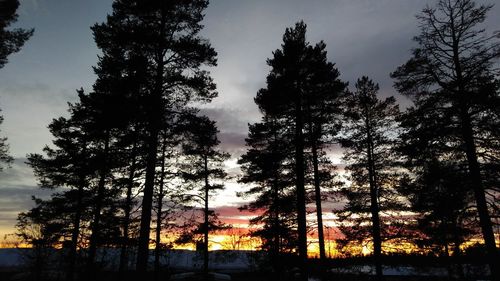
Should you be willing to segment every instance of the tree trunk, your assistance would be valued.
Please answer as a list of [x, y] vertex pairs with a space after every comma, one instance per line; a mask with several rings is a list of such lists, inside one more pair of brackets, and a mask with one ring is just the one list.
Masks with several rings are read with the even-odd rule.
[[315, 140], [312, 140], [312, 150], [314, 177], [315, 195], [316, 211], [318, 227], [318, 238], [320, 254], [320, 258], [323, 264], [325, 262], [326, 258], [325, 245], [323, 224], [322, 213], [322, 201], [320, 184], [319, 171], [319, 164], [317, 150], [317, 146]]
[[462, 108], [461, 115], [461, 120], [463, 139], [465, 146], [469, 172], [473, 186], [474, 193], [479, 217], [482, 234], [484, 239], [489, 262], [489, 266], [493, 280], [500, 280], [500, 258], [498, 256], [492, 224], [488, 209], [484, 188], [482, 182], [479, 164], [473, 134], [470, 117], [467, 111]]
[[105, 195], [105, 182], [108, 171], [107, 163], [109, 151], [110, 134], [109, 129], [106, 133], [102, 155], [101, 165], [98, 185], [97, 194], [95, 201], [95, 206], [94, 210], [92, 228], [92, 232], [89, 243], [88, 262], [88, 267], [92, 272], [98, 245], [100, 238], [100, 225], [102, 206]]
[[273, 181], [273, 201], [272, 205], [273, 211], [272, 209], [273, 219], [273, 244], [272, 249], [271, 256], [273, 267], [276, 273], [279, 281], [279, 278], [281, 270], [281, 263], [279, 259], [280, 253], [280, 236], [279, 229], [280, 225], [279, 216], [279, 210], [278, 203], [279, 201], [278, 178], [276, 175]]
[[460, 247], [461, 243], [460, 238], [457, 234], [457, 224], [455, 219], [454, 224], [455, 230], [453, 236], [454, 240], [453, 245], [454, 246], [453, 253], [453, 258], [457, 267], [456, 270], [457, 270], [457, 274], [460, 280], [461, 280], [465, 279], [464, 272], [461, 259], [461, 251]]
[[304, 148], [303, 129], [302, 103], [300, 95], [298, 95], [295, 106], [295, 163], [296, 181], [297, 203], [298, 238], [298, 249], [301, 271], [301, 280], [307, 280], [308, 271], [307, 264], [307, 236], [306, 213], [305, 185], [304, 178], [305, 169], [304, 166], [304, 157], [303, 153]]
[[316, 214], [317, 220], [318, 240], [320, 255], [320, 259], [323, 267], [326, 260], [325, 243], [324, 238], [324, 234], [322, 214], [322, 207], [321, 186], [321, 181], [319, 177], [319, 167], [317, 137], [316, 133], [312, 119], [311, 109], [309, 105], [307, 105], [308, 114], [309, 140], [311, 143], [312, 156], [313, 168], [313, 173], [315, 193]]
[[154, 270], [158, 281], [159, 280], [160, 264], [161, 242], [161, 232], [162, 210], [164, 194], [163, 195], [164, 189], [165, 168], [166, 146], [166, 140], [164, 136], [163, 141], [162, 149], [161, 170], [159, 185], [157, 208], [157, 216], [155, 244], [155, 253]]
[[77, 252], [79, 233], [80, 235], [80, 228], [82, 212], [83, 207], [82, 206], [84, 185], [85, 180], [83, 175], [80, 180], [80, 183], [78, 187], [77, 199], [77, 203], [74, 217], [73, 222], [73, 226], [71, 238], [71, 244], [69, 260], [69, 266], [66, 278], [66, 280], [70, 281], [74, 280]]
[[205, 196], [204, 201], [205, 205], [204, 208], [204, 246], [204, 262], [203, 271], [206, 276], [208, 276], [209, 254], [208, 249], [209, 227], [209, 218], [208, 214], [209, 210], [208, 208], [209, 196], [209, 190], [208, 169], [208, 160], [206, 156], [204, 156], [204, 160], [205, 180]]
[[156, 164], [157, 164], [157, 155], [159, 132], [159, 121], [162, 117], [162, 102], [164, 66], [165, 62], [163, 56], [163, 49], [165, 33], [165, 12], [162, 5], [161, 10], [160, 35], [160, 40], [156, 59], [157, 63], [155, 82], [155, 88], [152, 94], [151, 100], [152, 102], [149, 123], [149, 128], [148, 151], [146, 169], [146, 174], [143, 197], [141, 214], [140, 237], [139, 235], [136, 269], [139, 274], [146, 272], [149, 258], [149, 245], [151, 226], [151, 216]]
[[[276, 167], [273, 167], [273, 179], [272, 186], [273, 190], [272, 197], [272, 201], [271, 208], [272, 206], [273, 226], [273, 244], [271, 253], [272, 265], [276, 275], [277, 280], [281, 280], [281, 274], [282, 270], [280, 258], [280, 239], [281, 237], [279, 229], [280, 227], [280, 213], [279, 184], [279, 173], [277, 165]], [[273, 145], [278, 143], [278, 137], [277, 132], [275, 128], [275, 124], [273, 122]]]
[[[74, 217], [73, 224], [71, 243], [70, 255], [69, 260], [69, 266], [66, 278], [67, 281], [71, 281], [74, 280], [75, 268], [76, 264], [78, 244], [78, 240], [80, 232], [81, 220], [83, 208], [83, 203], [84, 189], [86, 185], [86, 176], [82, 173], [80, 175], [79, 180], [77, 198], [77, 204]], [[86, 158], [87, 150], [87, 144], [85, 140], [82, 145], [82, 156]]]
[[123, 227], [122, 242], [120, 256], [119, 272], [122, 273], [126, 270], [128, 270], [128, 252], [129, 234], [130, 216], [132, 205], [132, 190], [134, 185], [134, 181], [136, 168], [137, 146], [137, 134], [138, 133], [134, 132], [135, 135], [134, 140], [133, 149], [132, 147], [131, 165], [129, 173], [127, 186], [126, 199], [124, 207], [124, 218]]
[[[368, 116], [366, 122], [367, 138], [367, 150], [369, 179], [370, 191], [370, 207], [372, 219], [372, 231], [373, 239], [374, 255], [376, 271], [376, 276], [377, 280], [382, 280], [383, 276], [382, 266], [381, 261], [381, 249], [382, 247], [381, 242], [380, 219], [379, 215], [378, 192], [378, 188], [376, 178], [376, 172], [375, 165], [373, 157], [374, 146], [371, 133], [370, 119]], [[368, 109], [366, 114], [368, 115]]]
[[[382, 270], [381, 257], [381, 251], [382, 247], [381, 242], [381, 238], [380, 223], [378, 201], [378, 194], [377, 196], [378, 191], [376, 185], [372, 186], [371, 184], [370, 191], [370, 195], [372, 222], [372, 230], [374, 249], [374, 254], [376, 270], [377, 279], [381, 281], [383, 274]], [[374, 177], [370, 176], [374, 184], [375, 184]], [[373, 174], [373, 168], [372, 171]]]
[[453, 280], [453, 276], [454, 276], [453, 272], [452, 263], [450, 259], [449, 247], [448, 243], [448, 239], [447, 238], [444, 246], [445, 248], [445, 262], [448, 274], [448, 278], [449, 280]]
[[146, 175], [143, 195], [141, 215], [141, 220], [138, 247], [136, 269], [138, 273], [145, 273], [147, 270], [149, 255], [149, 246], [151, 226], [151, 215], [154, 184], [155, 172], [157, 157], [158, 135], [158, 130], [153, 129], [149, 137], [148, 146], [148, 153], [146, 167]]
[[456, 29], [453, 14], [450, 17], [452, 36], [452, 40], [453, 60], [456, 76], [459, 99], [459, 108], [462, 134], [468, 165], [469, 172], [473, 186], [474, 193], [479, 217], [482, 234], [485, 242], [489, 262], [489, 266], [493, 280], [500, 280], [500, 259], [497, 252], [495, 238], [486, 200], [484, 187], [482, 182], [481, 175], [474, 138], [473, 128], [466, 101], [466, 89], [463, 74], [462, 64], [460, 59], [459, 40]]

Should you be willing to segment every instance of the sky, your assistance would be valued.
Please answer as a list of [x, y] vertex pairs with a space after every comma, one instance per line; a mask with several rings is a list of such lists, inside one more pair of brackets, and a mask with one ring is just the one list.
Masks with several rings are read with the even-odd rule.
[[[231, 172], [237, 173], [236, 158], [244, 152], [244, 141], [249, 124], [259, 120], [260, 114], [253, 100], [258, 90], [265, 86], [265, 78], [270, 69], [265, 62], [280, 45], [285, 28], [293, 26], [298, 20], [304, 20], [308, 27], [308, 40], [313, 44], [321, 40], [326, 42], [329, 60], [335, 63], [341, 73], [341, 78], [353, 85], [358, 77], [367, 75], [380, 84], [380, 96], [395, 95], [403, 108], [410, 102], [395, 92], [389, 73], [408, 59], [415, 44], [411, 38], [419, 33], [415, 15], [434, 0], [217, 0], [212, 0], [207, 10], [202, 34], [209, 39], [218, 53], [218, 66], [210, 70], [218, 86], [219, 97], [206, 107], [203, 112], [217, 121], [220, 131], [221, 147], [233, 155], [227, 166]], [[28, 210], [32, 206], [31, 195], [48, 196], [51, 192], [38, 189], [32, 171], [24, 164], [27, 153], [39, 153], [43, 147], [52, 141], [47, 128], [52, 119], [66, 114], [67, 103], [76, 101], [76, 89], [83, 88], [89, 91], [95, 79], [92, 68], [96, 64], [99, 52], [94, 43], [90, 28], [93, 24], [104, 21], [107, 14], [111, 12], [111, 0], [20, 0], [19, 19], [15, 26], [26, 28], [35, 28], [35, 33], [19, 53], [10, 56], [8, 64], [0, 70], [0, 108], [5, 119], [0, 128], [0, 135], [8, 137], [11, 153], [15, 158], [12, 168], [0, 173], [0, 239], [6, 234], [14, 232], [15, 220], [19, 212]], [[235, 183], [228, 183], [226, 189], [213, 199], [212, 205], [222, 212], [221, 218], [231, 222], [244, 224], [248, 214], [239, 214], [236, 208], [246, 201], [235, 196], [235, 192], [243, 187]], [[491, 10], [485, 26], [489, 33], [500, 29], [500, 4]], [[491, 0], [478, 3], [495, 3]], [[327, 206], [325, 214], [331, 213]]]

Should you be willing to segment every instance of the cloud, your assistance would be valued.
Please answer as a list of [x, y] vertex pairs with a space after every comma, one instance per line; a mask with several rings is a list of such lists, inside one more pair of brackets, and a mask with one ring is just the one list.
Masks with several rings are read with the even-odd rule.
[[12, 164], [12, 167], [4, 170], [0, 175], [0, 184], [1, 188], [9, 186], [36, 186], [36, 181], [35, 181], [32, 169], [25, 163], [28, 160], [25, 158], [15, 158]]
[[43, 11], [46, 11], [44, 0], [21, 0], [20, 3], [21, 4], [18, 10], [18, 15], [19, 13], [22, 17], [24, 15], [28, 15], [33, 12], [39, 12], [41, 8], [45, 10]]
[[255, 122], [259, 120], [261, 115], [253, 110], [253, 108], [249, 108], [248, 106], [238, 105], [238, 107], [232, 106], [226, 108], [220, 107], [205, 107], [200, 110], [201, 114], [205, 115], [211, 119], [216, 121], [219, 129], [222, 133], [237, 133], [246, 134], [248, 129], [248, 123]]
[[259, 212], [250, 212], [247, 210], [240, 211], [238, 208], [241, 206], [220, 206], [214, 209], [218, 213], [219, 217], [223, 222], [227, 224], [240, 225], [248, 225], [250, 219], [260, 214]]
[[221, 206], [216, 208], [217, 214], [218, 212], [220, 216], [229, 217], [237, 217], [244, 216], [248, 217], [255, 216], [261, 214], [258, 212], [251, 212], [247, 210], [241, 210], [240, 212], [239, 208], [242, 206], [229, 206], [225, 205], [227, 206]]
[[1, 235], [13, 232], [13, 227], [16, 222], [17, 215], [21, 212], [25, 211], [33, 207], [32, 196], [47, 198], [54, 192], [50, 190], [45, 190], [37, 187], [35, 179], [31, 170], [25, 163], [26, 159], [24, 158], [16, 158], [11, 169], [5, 169], [0, 175], [0, 237]]
[[236, 133], [231, 133], [227, 132], [229, 133], [221, 133], [219, 134], [219, 138], [221, 142], [220, 147], [225, 151], [229, 153], [230, 153], [233, 158], [237, 158], [242, 155], [245, 151], [246, 150], [245, 145], [245, 138], [248, 137], [244, 134]]
[[248, 123], [258, 119], [253, 111], [248, 109], [223, 108], [219, 107], [210, 107], [208, 108], [202, 108], [200, 113], [207, 116], [211, 119], [216, 121], [220, 132], [218, 136], [220, 141], [220, 146], [223, 151], [230, 153], [233, 158], [237, 158], [245, 152], [245, 138], [247, 137], [248, 129]]
[[47, 127], [54, 117], [67, 116], [67, 102], [76, 100], [76, 94], [75, 90], [62, 88], [56, 89], [44, 83], [39, 83], [35, 82], [31, 83], [20, 84], [16, 82], [1, 82], [4, 84], [0, 87], [1, 103], [2, 113], [5, 119], [2, 128], [3, 135], [7, 136], [10, 145], [11, 153], [16, 157], [23, 157], [28, 153], [40, 151], [44, 145], [51, 143], [51, 137]]
[[46, 83], [34, 81], [30, 82], [5, 81], [0, 87], [0, 92], [2, 96], [8, 99], [14, 99], [17, 101], [28, 102], [37, 105], [37, 106], [44, 105], [52, 107], [58, 107], [65, 104], [70, 101], [75, 101], [77, 96], [76, 89], [60, 88], [51, 86]]

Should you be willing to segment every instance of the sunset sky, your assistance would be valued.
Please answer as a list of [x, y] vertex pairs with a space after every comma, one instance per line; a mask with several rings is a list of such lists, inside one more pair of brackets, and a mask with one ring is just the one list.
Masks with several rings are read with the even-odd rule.
[[[302, 19], [308, 24], [308, 40], [313, 44], [323, 39], [327, 45], [329, 59], [336, 64], [341, 73], [341, 78], [352, 85], [359, 76], [367, 75], [380, 84], [380, 92], [382, 96], [396, 95], [403, 108], [409, 103], [406, 99], [397, 95], [393, 89], [389, 73], [409, 58], [411, 48], [415, 45], [411, 40], [418, 32], [415, 16], [430, 0], [211, 0], [204, 22], [205, 26], [203, 33], [211, 42], [218, 53], [218, 66], [210, 70], [218, 86], [219, 97], [204, 110], [205, 114], [217, 121], [221, 134], [222, 148], [233, 155], [227, 163], [228, 170], [233, 174], [239, 174], [236, 160], [245, 150], [244, 143], [249, 123], [259, 121], [260, 115], [253, 99], [258, 89], [265, 86], [265, 78], [269, 70], [266, 61], [280, 45], [285, 28]], [[11, 154], [16, 158], [13, 167], [0, 174], [0, 240], [4, 234], [13, 233], [17, 214], [31, 207], [31, 195], [45, 196], [51, 193], [37, 188], [32, 172], [24, 163], [27, 153], [40, 152], [44, 145], [52, 142], [47, 126], [53, 118], [66, 114], [67, 102], [76, 101], [76, 89], [82, 87], [89, 91], [95, 79], [91, 66], [96, 65], [98, 52], [89, 27], [95, 23], [104, 21], [106, 14], [110, 12], [112, 0], [20, 0], [19, 19], [16, 25], [25, 28], [35, 28], [35, 33], [20, 52], [9, 57], [9, 62], [0, 72], [0, 107], [5, 120], [0, 128], [2, 136], [8, 136]], [[220, 211], [221, 218], [229, 223], [246, 225], [249, 214], [237, 210], [245, 201], [234, 194], [243, 187], [234, 182], [228, 182], [225, 189], [210, 203]], [[486, 26], [489, 33], [500, 29], [500, 4], [490, 12]], [[332, 218], [331, 207], [327, 204], [324, 211], [326, 218]], [[333, 154], [335, 162], [339, 162], [340, 150]], [[494, 3], [495, 1], [477, 1], [481, 3]]]

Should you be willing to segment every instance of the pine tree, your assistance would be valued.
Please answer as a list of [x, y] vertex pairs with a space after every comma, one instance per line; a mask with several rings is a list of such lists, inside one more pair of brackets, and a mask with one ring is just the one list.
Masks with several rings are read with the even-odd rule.
[[[302, 279], [307, 277], [307, 234], [306, 205], [310, 199], [305, 189], [311, 183], [314, 187], [321, 259], [325, 258], [321, 203], [322, 198], [321, 186], [326, 187], [331, 180], [331, 171], [327, 171], [326, 167], [331, 168], [324, 153], [328, 140], [337, 133], [339, 127], [336, 119], [338, 112], [336, 103], [340, 94], [347, 85], [339, 80], [339, 73], [332, 63], [327, 62], [326, 45], [321, 42], [312, 47], [306, 40], [306, 26], [303, 22], [299, 22], [292, 28], [286, 29], [283, 39], [282, 48], [275, 51], [272, 58], [268, 60], [268, 65], [272, 68], [267, 78], [267, 87], [259, 91], [255, 100], [264, 116], [262, 124], [253, 126], [250, 136], [259, 137], [259, 130], [268, 128], [279, 134], [275, 136], [286, 143], [287, 151], [281, 151], [283, 158], [277, 158], [277, 166], [285, 164], [280, 162], [288, 161], [288, 165], [294, 165], [292, 183], [295, 184], [298, 240], [297, 244], [302, 274]], [[241, 159], [251, 166], [257, 164], [260, 158], [271, 152], [265, 146], [248, 155], [249, 159]], [[261, 179], [249, 177], [245, 181], [254, 181], [260, 184], [266, 183]], [[272, 170], [279, 173], [275, 176], [281, 177], [280, 168], [276, 167]], [[270, 142], [268, 148], [275, 149]], [[264, 197], [266, 189], [260, 191]], [[310, 175], [308, 167], [312, 167]], [[325, 169], [319, 166], [325, 164]], [[251, 172], [246, 170], [250, 177]], [[308, 176], [313, 177], [310, 181]], [[251, 141], [260, 141], [256, 139]]]
[[[5, 137], [0, 137], [0, 173], [4, 168], [9, 167], [13, 160], [12, 156], [9, 155], [9, 146], [7, 142], [7, 138]], [[3, 122], [4, 118], [0, 114], [0, 126]]]
[[93, 112], [97, 115], [92, 117], [95, 122], [103, 131], [107, 131], [109, 135], [109, 141], [113, 141], [113, 150], [112, 157], [113, 167], [113, 177], [109, 183], [113, 186], [114, 192], [122, 193], [125, 198], [118, 203], [121, 207], [121, 236], [120, 241], [121, 247], [119, 271], [121, 275], [128, 267], [128, 255], [133, 242], [131, 230], [133, 226], [132, 215], [136, 194], [140, 189], [140, 182], [145, 164], [146, 146], [144, 137], [145, 131], [145, 115], [142, 111], [141, 102], [144, 98], [140, 93], [147, 84], [146, 74], [147, 70], [147, 57], [139, 53], [127, 53], [119, 42], [110, 39], [109, 34], [98, 25], [94, 25], [92, 29], [96, 43], [102, 52], [97, 65], [94, 69], [97, 79], [94, 85], [94, 103], [101, 108]]
[[263, 213], [250, 220], [250, 224], [263, 225], [263, 227], [254, 231], [252, 235], [259, 237], [263, 240], [262, 248], [270, 253], [271, 262], [275, 272], [279, 273], [284, 271], [282, 255], [296, 250], [297, 244], [297, 235], [295, 230], [297, 226], [295, 214], [296, 209], [293, 178], [293, 160], [288, 146], [289, 140], [286, 135], [286, 131], [276, 118], [264, 116], [262, 122], [249, 125], [249, 134], [246, 140], [247, 151], [238, 161], [244, 175], [238, 181], [251, 187], [238, 195], [242, 197], [258, 196], [255, 200], [240, 209]]
[[154, 209], [156, 216], [155, 222], [156, 226], [155, 233], [155, 251], [154, 267], [156, 276], [159, 277], [160, 267], [160, 261], [161, 255], [167, 247], [171, 247], [172, 240], [167, 242], [171, 244], [162, 243], [161, 236], [163, 232], [167, 232], [167, 237], [171, 237], [176, 230], [179, 215], [184, 210], [182, 196], [187, 192], [179, 181], [182, 176], [180, 171], [179, 162], [182, 156], [182, 152], [179, 146], [182, 139], [182, 133], [179, 129], [183, 125], [175, 124], [171, 124], [161, 132], [161, 146], [159, 158], [159, 167], [156, 192], [155, 193], [156, 205]]
[[[391, 232], [389, 224], [393, 218], [381, 217], [383, 212], [399, 211], [398, 200], [395, 185], [397, 173], [395, 169], [395, 163], [397, 159], [394, 154], [394, 146], [397, 133], [397, 124], [396, 119], [399, 115], [399, 109], [393, 97], [382, 100], [378, 99], [377, 94], [379, 86], [367, 77], [361, 77], [356, 84], [356, 91], [352, 93], [347, 93], [343, 104], [345, 117], [342, 130], [339, 135], [341, 145], [345, 148], [344, 159], [348, 165], [346, 169], [349, 173], [349, 178], [352, 183], [349, 187], [344, 188], [342, 192], [348, 201], [343, 209], [338, 213], [340, 220], [348, 223], [340, 228], [348, 240], [356, 240], [361, 242], [371, 237], [376, 267], [377, 278], [382, 278], [381, 256], [382, 252], [382, 242]], [[366, 222], [370, 223], [370, 229], [365, 229]]]
[[[460, 255], [460, 246], [470, 235], [475, 233], [475, 223], [471, 223], [472, 215], [471, 207], [474, 201], [471, 185], [467, 170], [467, 164], [463, 155], [457, 149], [461, 142], [457, 132], [456, 122], [452, 121], [454, 113], [451, 109], [444, 110], [447, 106], [440, 106], [440, 100], [416, 101], [416, 106], [408, 108], [401, 116], [401, 131], [398, 149], [404, 157], [405, 166], [411, 174], [403, 183], [400, 190], [407, 197], [413, 211], [417, 215], [418, 228], [424, 235], [424, 239], [418, 243], [424, 246], [431, 246], [439, 253], [450, 244], [454, 244], [453, 251], [455, 255]], [[436, 130], [441, 132], [444, 134], [436, 134]], [[441, 109], [435, 111], [436, 107]]]
[[[339, 111], [339, 98], [345, 89], [347, 84], [339, 80], [340, 73], [333, 64], [327, 61], [326, 46], [322, 41], [309, 50], [310, 62], [308, 66], [310, 70], [310, 76], [307, 82], [307, 88], [304, 100], [306, 131], [306, 146], [310, 147], [313, 172], [313, 180], [318, 228], [318, 238], [319, 242], [320, 258], [324, 261], [326, 258], [322, 216], [322, 197], [321, 186], [325, 187], [332, 184], [332, 167], [326, 157], [324, 151], [333, 141], [333, 137], [337, 134], [340, 129]], [[327, 170], [321, 171], [320, 164], [323, 164]]]
[[184, 180], [190, 184], [190, 191], [186, 196], [203, 204], [203, 223], [200, 224], [197, 232], [203, 233], [203, 272], [208, 275], [209, 257], [209, 232], [226, 227], [219, 223], [213, 210], [209, 210], [209, 204], [210, 196], [213, 192], [224, 188], [223, 181], [227, 176], [223, 166], [225, 160], [229, 159], [230, 155], [217, 149], [217, 147], [220, 142], [217, 137], [218, 130], [215, 123], [204, 116], [200, 117], [186, 114], [184, 123], [186, 136], [182, 144], [182, 149], [186, 159], [186, 164], [182, 166]]
[[[88, 119], [77, 113], [78, 109], [78, 104], [70, 105], [70, 118], [62, 118], [54, 119], [49, 126], [49, 130], [54, 137], [53, 146], [46, 146], [43, 150], [45, 155], [39, 154], [32, 154], [28, 155], [28, 165], [33, 168], [35, 175], [39, 182], [40, 187], [52, 189], [62, 187], [66, 187], [70, 189], [64, 192], [60, 195], [66, 198], [66, 202], [61, 200], [52, 202], [64, 203], [66, 207], [59, 216], [69, 216], [71, 219], [69, 224], [71, 236], [68, 272], [68, 278], [73, 278], [77, 256], [77, 251], [80, 243], [80, 239], [84, 217], [88, 216], [88, 210], [91, 193], [91, 183], [95, 169], [93, 165], [95, 162], [92, 156], [92, 150], [91, 141], [86, 129]], [[84, 93], [81, 89], [78, 94], [83, 97]]]
[[[114, 140], [112, 136], [114, 128], [115, 115], [114, 107], [110, 107], [113, 98], [112, 93], [96, 92], [92, 92], [86, 95], [80, 95], [80, 102], [76, 112], [83, 115], [82, 117], [87, 119], [88, 125], [84, 130], [92, 142], [87, 144], [87, 147], [93, 147], [92, 152], [94, 161], [93, 165], [96, 170], [95, 175], [95, 180], [94, 195], [92, 199], [92, 205], [91, 234], [89, 238], [89, 244], [87, 258], [88, 273], [94, 272], [96, 268], [94, 264], [98, 247], [104, 244], [104, 229], [111, 229], [111, 226], [103, 227], [103, 214], [107, 212], [106, 207], [114, 207], [111, 205], [106, 204], [106, 202], [113, 204], [109, 199], [114, 197], [115, 190], [112, 189], [110, 185], [112, 181], [112, 171], [114, 164], [112, 153]], [[99, 89], [97, 84], [93, 86], [95, 90]]]
[[[113, 185], [119, 190], [122, 196], [117, 198], [117, 203], [120, 207], [119, 222], [121, 230], [121, 237], [119, 241], [120, 252], [119, 273], [122, 274], [128, 269], [129, 261], [129, 254], [135, 242], [136, 230], [137, 227], [134, 212], [135, 207], [137, 203], [135, 199], [140, 192], [141, 180], [143, 176], [143, 170], [145, 160], [143, 156], [145, 151], [143, 142], [141, 142], [140, 133], [138, 122], [132, 119], [128, 125], [122, 128], [116, 136], [115, 150], [115, 161], [119, 162], [114, 176]], [[132, 114], [128, 116], [138, 116]], [[132, 109], [128, 112], [133, 112]]]
[[[69, 255], [68, 281], [74, 278], [78, 247], [83, 242], [88, 243], [88, 248], [86, 260], [88, 275], [96, 272], [95, 262], [98, 247], [109, 245], [115, 245], [119, 238], [119, 225], [115, 219], [119, 215], [120, 209], [118, 197], [121, 192], [120, 186], [113, 177], [123, 168], [123, 162], [117, 160], [119, 157], [116, 134], [121, 115], [116, 111], [120, 109], [120, 100], [110, 92], [93, 92], [86, 94], [81, 89], [78, 93], [79, 103], [70, 104], [70, 117], [55, 119], [49, 126], [50, 131], [54, 137], [53, 146], [45, 146], [44, 155], [38, 154], [31, 154], [28, 158], [28, 164], [33, 168], [41, 186], [50, 188], [65, 187], [69, 189], [58, 195], [67, 199], [66, 203], [61, 200], [55, 200], [55, 194], [50, 201], [64, 205], [59, 207], [63, 216], [72, 217], [71, 230], [71, 239]], [[93, 89], [99, 90], [101, 81], [99, 79]], [[116, 101], [116, 107], [111, 107], [112, 101]], [[88, 225], [84, 232], [81, 226]]]
[[19, 51], [24, 44], [33, 34], [33, 29], [28, 30], [20, 28], [16, 28], [12, 30], [7, 29], [10, 25], [16, 22], [18, 16], [16, 12], [19, 6], [19, 0], [2, 0], [0, 3], [0, 70], [8, 62], [7, 57], [11, 54]]
[[483, 237], [485, 242], [492, 275], [495, 279], [500, 279], [499, 261], [488, 203], [485, 192], [490, 186], [486, 179], [488, 163], [492, 163], [497, 166], [498, 161], [491, 160], [498, 151], [499, 102], [498, 81], [495, 80], [496, 71], [494, 65], [500, 54], [500, 42], [492, 35], [487, 35], [485, 29], [480, 27], [492, 5], [477, 5], [473, 0], [439, 0], [434, 7], [427, 7], [416, 17], [420, 20], [421, 33], [414, 38], [418, 46], [413, 51], [413, 57], [391, 75], [396, 80], [395, 86], [401, 93], [411, 97], [418, 103], [436, 104], [433, 109], [450, 118], [444, 119], [441, 126], [445, 128], [453, 128], [453, 130], [440, 130], [433, 133], [437, 135], [448, 136], [459, 141], [460, 145], [455, 147], [457, 152], [461, 152], [467, 164], [475, 199]]
[[[11, 54], [19, 51], [24, 44], [33, 34], [33, 29], [27, 30], [21, 28], [17, 28], [13, 30], [6, 30], [10, 25], [16, 22], [18, 16], [16, 12], [19, 6], [19, 0], [4, 0], [0, 2], [0, 69], [3, 68], [8, 61], [7, 57]], [[13, 159], [8, 153], [9, 146], [6, 142], [7, 138], [0, 138], [0, 172], [7, 166], [8, 168]], [[3, 116], [0, 116], [0, 125], [3, 121]]]
[[61, 243], [69, 233], [67, 227], [71, 223], [65, 215], [66, 211], [64, 208], [66, 199], [63, 195], [57, 194], [48, 200], [44, 200], [33, 197], [35, 207], [28, 211], [18, 214], [18, 221], [16, 225], [16, 234], [21, 242], [31, 246], [31, 250], [23, 256], [24, 262], [32, 280], [46, 280], [47, 277], [46, 272], [55, 261], [54, 257], [55, 249], [65, 245]]
[[408, 197], [411, 204], [411, 209], [417, 216], [418, 229], [424, 234], [424, 238], [418, 241], [421, 246], [430, 246], [434, 253], [448, 255], [448, 249], [452, 246], [454, 257], [460, 256], [462, 244], [474, 235], [476, 226], [471, 219], [473, 217], [470, 210], [473, 195], [470, 189], [466, 172], [462, 167], [463, 165], [431, 159], [427, 159], [425, 166], [415, 169], [417, 174], [414, 180], [404, 188], [406, 192], [401, 192]]
[[159, 134], [166, 116], [167, 120], [175, 119], [174, 115], [191, 101], [209, 101], [216, 96], [215, 86], [207, 71], [199, 69], [203, 66], [211, 66], [216, 64], [216, 53], [207, 41], [198, 34], [202, 28], [203, 10], [208, 6], [208, 1], [204, 0], [176, 1], [148, 1], [116, 0], [113, 5], [113, 12], [107, 19], [106, 23], [94, 26], [94, 31], [100, 35], [98, 42], [111, 42], [116, 45], [120, 45], [127, 57], [139, 54], [146, 58], [148, 63], [135, 70], [146, 74], [137, 94], [142, 97], [141, 112], [147, 113], [144, 117], [146, 137], [145, 145], [147, 149], [145, 179], [142, 204], [141, 224], [136, 268], [140, 272], [145, 272], [147, 268], [149, 240], [151, 225], [151, 215], [159, 145]]
[[306, 26], [304, 22], [299, 22], [292, 28], [287, 28], [283, 37], [283, 41], [282, 48], [274, 51], [273, 58], [268, 60], [268, 65], [271, 67], [271, 71], [267, 77], [267, 88], [260, 90], [257, 95], [256, 102], [261, 110], [264, 114], [279, 119], [283, 119], [287, 121], [288, 130], [287, 134], [292, 137], [289, 143], [290, 147], [294, 150], [294, 159], [293, 157], [295, 179], [294, 179], [296, 196], [298, 236], [298, 251], [300, 262], [301, 274], [301, 278], [307, 278], [307, 239], [306, 206], [305, 175], [306, 169], [304, 153], [305, 145], [305, 140], [304, 131], [305, 127], [304, 108], [304, 97], [307, 89], [305, 86], [307, 78], [310, 74], [307, 69], [309, 44], [306, 40]]

